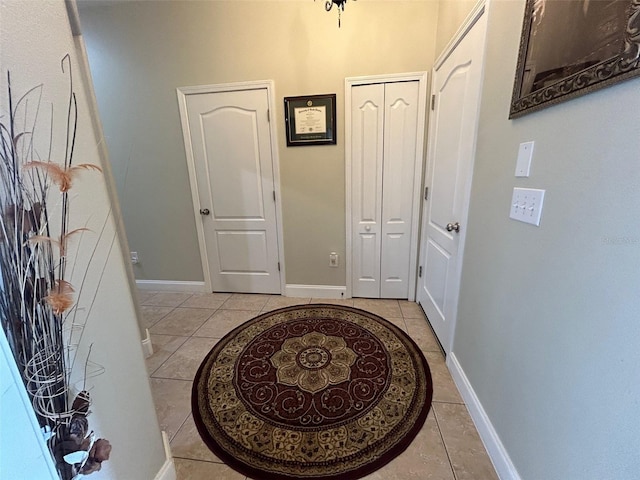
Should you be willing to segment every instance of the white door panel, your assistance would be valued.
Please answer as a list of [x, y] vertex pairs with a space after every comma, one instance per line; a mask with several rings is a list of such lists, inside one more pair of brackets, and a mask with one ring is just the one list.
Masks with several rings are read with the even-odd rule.
[[[222, 107], [206, 113], [200, 113], [200, 134], [204, 139], [204, 156], [207, 160], [208, 176], [211, 187], [212, 205], [215, 220], [234, 220], [259, 219], [264, 220], [265, 214], [263, 183], [269, 183], [268, 179], [264, 181], [261, 175], [259, 143], [256, 130], [257, 120], [256, 116], [257, 112], [233, 107]], [[238, 137], [244, 139], [243, 143], [238, 143]]]
[[383, 136], [384, 120], [384, 87], [378, 84], [353, 87], [352, 92], [352, 142], [351, 149], [353, 184], [352, 225], [354, 253], [353, 257], [353, 296], [370, 297], [378, 297], [380, 288], [380, 262], [383, 158], [384, 152]]
[[413, 183], [415, 173], [418, 114], [419, 82], [385, 83], [385, 117], [382, 221], [382, 251], [380, 298], [407, 298], [409, 290], [410, 249], [414, 194]]
[[259, 293], [280, 293], [280, 282], [276, 207], [274, 199], [274, 177], [270, 130], [268, 119], [268, 96], [265, 88], [192, 94], [186, 95], [186, 110], [189, 132], [190, 148], [193, 153], [199, 204], [200, 209], [208, 209], [210, 214], [202, 216], [204, 235], [213, 291]]
[[[432, 93], [435, 97], [435, 109], [431, 114], [429, 133], [429, 146], [426, 184], [429, 190], [428, 200], [424, 202], [421, 236], [420, 259], [422, 275], [419, 279], [417, 297], [446, 353], [451, 349], [458, 301], [462, 250], [464, 240], [475, 148], [486, 24], [486, 16], [481, 9], [475, 22], [447, 58], [433, 70]], [[460, 231], [446, 228], [460, 224]]]

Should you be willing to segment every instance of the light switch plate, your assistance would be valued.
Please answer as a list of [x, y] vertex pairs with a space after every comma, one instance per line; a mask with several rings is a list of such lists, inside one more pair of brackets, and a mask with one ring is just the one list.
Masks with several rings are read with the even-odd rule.
[[516, 167], [515, 176], [518, 177], [529, 177], [532, 158], [534, 146], [534, 141], [529, 142], [521, 143], [519, 148]]
[[514, 188], [513, 193], [510, 212], [510, 218], [523, 222], [539, 226], [540, 222], [545, 190], [538, 189], [518, 188]]

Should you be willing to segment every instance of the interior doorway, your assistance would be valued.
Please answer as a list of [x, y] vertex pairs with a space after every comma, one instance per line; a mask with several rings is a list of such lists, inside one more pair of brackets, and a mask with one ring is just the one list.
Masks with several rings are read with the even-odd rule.
[[273, 97], [273, 82], [252, 82], [235, 84], [178, 88], [178, 96], [195, 213], [206, 287], [208, 291], [279, 294], [283, 291], [282, 230], [280, 225], [278, 167], [274, 128], [270, 121]]

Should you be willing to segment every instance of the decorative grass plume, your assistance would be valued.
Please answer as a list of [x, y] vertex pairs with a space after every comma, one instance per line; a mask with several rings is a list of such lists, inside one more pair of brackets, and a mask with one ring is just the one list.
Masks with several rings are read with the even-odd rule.
[[[90, 396], [85, 387], [76, 395], [71, 380], [77, 353], [77, 345], [72, 342], [72, 333], [84, 329], [84, 323], [77, 321], [74, 294], [80, 295], [83, 286], [74, 287], [67, 277], [67, 259], [69, 239], [89, 229], [69, 229], [70, 205], [69, 192], [81, 171], [102, 171], [98, 166], [90, 164], [73, 165], [77, 120], [77, 107], [70, 66], [71, 62], [68, 54], [61, 62], [63, 74], [68, 67], [69, 93], [63, 156], [59, 164], [50, 160], [53, 141], [53, 117], [45, 140], [49, 140], [49, 152], [40, 152], [36, 146], [43, 130], [36, 128], [41, 105], [43, 85], [36, 86], [14, 101], [11, 89], [11, 79], [8, 72], [7, 105], [0, 108], [0, 138], [0, 322], [8, 340], [38, 420], [42, 428], [61, 480], [72, 480], [99, 470], [102, 462], [109, 458], [111, 447], [106, 439], [97, 439], [88, 422]], [[82, 383], [86, 383], [89, 360], [87, 355]]]

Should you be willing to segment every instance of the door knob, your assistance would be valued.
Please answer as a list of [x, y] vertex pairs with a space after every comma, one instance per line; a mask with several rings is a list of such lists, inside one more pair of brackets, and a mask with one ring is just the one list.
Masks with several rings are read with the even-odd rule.
[[366, 224], [365, 229], [367, 232], [371, 230], [371, 226], [370, 225], [367, 225]]
[[458, 233], [460, 232], [460, 226], [459, 222], [454, 222], [456, 223], [448, 223], [446, 226], [446, 230], [449, 232], [454, 231]]
[[210, 214], [210, 210], [206, 208], [202, 209], [200, 209], [200, 213], [201, 215], [205, 215], [205, 216]]

